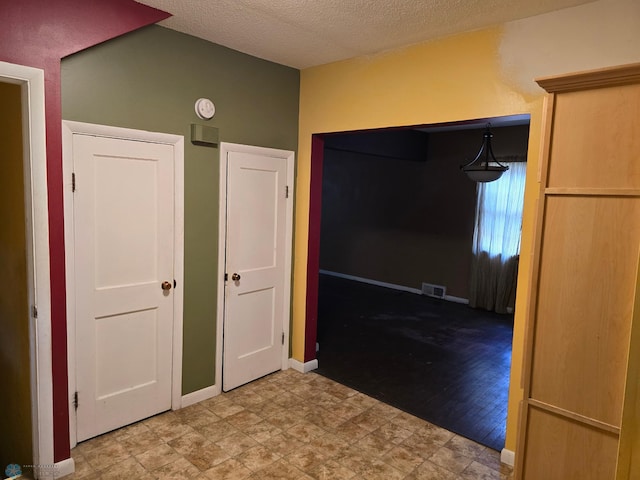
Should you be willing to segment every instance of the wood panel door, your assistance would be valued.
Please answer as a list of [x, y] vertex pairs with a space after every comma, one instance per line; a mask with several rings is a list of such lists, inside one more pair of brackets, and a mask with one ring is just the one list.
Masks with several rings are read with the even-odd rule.
[[77, 419], [77, 440], [81, 441], [171, 408], [173, 320], [174, 208], [173, 149], [171, 145], [77, 134], [73, 135], [73, 161], [77, 186], [74, 195], [76, 334], [76, 367], [78, 396]]
[[289, 294], [290, 262], [288, 258], [291, 244], [291, 198], [287, 184], [293, 156], [286, 152], [256, 147], [227, 145], [225, 146], [227, 170], [226, 223], [226, 270], [224, 317], [223, 390], [227, 391], [283, 368], [283, 358], [288, 357], [288, 342], [284, 331], [289, 318]]
[[630, 356], [635, 354], [629, 349], [636, 298], [638, 255], [640, 248], [640, 92], [640, 64], [620, 69], [611, 69], [540, 80], [539, 84], [551, 92], [546, 103], [547, 126], [540, 194], [525, 368], [525, 391], [515, 472], [519, 480], [614, 480], [616, 472]]

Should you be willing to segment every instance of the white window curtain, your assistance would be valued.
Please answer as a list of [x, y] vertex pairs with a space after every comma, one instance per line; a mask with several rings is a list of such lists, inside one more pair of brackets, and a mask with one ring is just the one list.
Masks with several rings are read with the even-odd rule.
[[526, 161], [517, 161], [513, 158], [502, 158], [498, 161], [510, 167], [498, 181], [484, 183], [478, 183], [476, 212], [473, 245], [473, 259], [469, 300], [472, 307], [495, 311], [501, 313], [512, 312], [515, 302], [515, 293], [520, 243], [526, 169]]

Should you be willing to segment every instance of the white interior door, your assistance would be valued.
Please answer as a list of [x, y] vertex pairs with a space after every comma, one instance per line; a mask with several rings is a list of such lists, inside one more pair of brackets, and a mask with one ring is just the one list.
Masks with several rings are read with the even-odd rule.
[[173, 252], [174, 232], [173, 147], [169, 145], [111, 138], [73, 134], [73, 158], [76, 188], [73, 198], [74, 222], [76, 306], [76, 369], [78, 398], [77, 419], [77, 440], [81, 441], [171, 408], [172, 331], [173, 327]]
[[229, 390], [282, 368], [283, 350], [285, 346], [284, 324], [288, 319], [288, 287], [289, 263], [286, 257], [288, 253], [287, 210], [287, 185], [288, 159], [267, 154], [236, 151], [228, 151], [227, 160], [226, 265], [224, 332], [223, 389]]

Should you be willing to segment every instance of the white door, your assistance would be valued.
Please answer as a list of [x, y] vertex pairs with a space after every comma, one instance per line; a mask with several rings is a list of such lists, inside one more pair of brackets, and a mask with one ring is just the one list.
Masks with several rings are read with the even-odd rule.
[[77, 440], [81, 441], [171, 408], [172, 335], [173, 323], [173, 248], [174, 236], [173, 147], [169, 145], [75, 134], [73, 138], [73, 158], [76, 188], [73, 194], [75, 256], [76, 314], [76, 369], [78, 398], [77, 419]]
[[287, 228], [287, 203], [292, 201], [287, 192], [288, 158], [235, 151], [229, 151], [227, 155], [226, 266], [224, 332], [223, 390], [229, 390], [282, 368], [283, 351], [285, 347], [284, 322], [288, 320], [288, 280], [290, 263], [287, 259], [289, 238]]

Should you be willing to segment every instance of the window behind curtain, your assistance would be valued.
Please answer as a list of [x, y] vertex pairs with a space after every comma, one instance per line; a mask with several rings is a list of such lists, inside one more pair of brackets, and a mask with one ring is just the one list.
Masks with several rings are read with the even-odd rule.
[[492, 258], [501, 256], [503, 262], [519, 254], [526, 168], [526, 162], [500, 162], [510, 167], [498, 181], [478, 184], [478, 196], [473, 244], [473, 253], [477, 255], [484, 251]]

